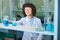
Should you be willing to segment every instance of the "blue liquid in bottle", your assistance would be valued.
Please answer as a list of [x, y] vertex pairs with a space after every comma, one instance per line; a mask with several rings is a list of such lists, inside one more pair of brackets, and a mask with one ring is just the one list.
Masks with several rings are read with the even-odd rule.
[[4, 20], [4, 25], [7, 26], [9, 25], [9, 21], [8, 20]]
[[8, 26], [9, 24], [8, 16], [4, 16], [3, 20], [4, 19], [3, 23], [4, 21], [4, 26]]

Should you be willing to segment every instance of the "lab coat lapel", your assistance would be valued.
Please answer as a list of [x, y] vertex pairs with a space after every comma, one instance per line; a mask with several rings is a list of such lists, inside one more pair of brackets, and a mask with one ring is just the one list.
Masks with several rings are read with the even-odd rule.
[[[32, 17], [31, 21], [27, 16], [26, 18], [26, 25], [31, 26], [33, 26], [34, 20]], [[31, 22], [32, 22], [32, 23], [31, 24]]]

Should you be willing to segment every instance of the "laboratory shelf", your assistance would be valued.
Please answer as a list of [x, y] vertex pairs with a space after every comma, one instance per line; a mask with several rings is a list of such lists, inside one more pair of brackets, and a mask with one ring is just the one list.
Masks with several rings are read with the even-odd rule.
[[29, 26], [25, 27], [20, 25], [14, 26], [13, 27], [10, 23], [9, 26], [4, 26], [4, 24], [0, 24], [0, 28], [3, 29], [7, 29], [19, 31], [23, 31], [35, 33], [39, 33], [45, 35], [54, 35], [54, 33], [49, 31], [36, 31], [36, 29], [35, 28], [27, 27]]

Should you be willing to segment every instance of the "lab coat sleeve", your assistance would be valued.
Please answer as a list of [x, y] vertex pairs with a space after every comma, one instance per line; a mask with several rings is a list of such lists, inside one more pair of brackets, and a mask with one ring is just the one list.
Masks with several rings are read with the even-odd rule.
[[[43, 35], [41, 34], [40, 33], [37, 39], [38, 40], [42, 40]], [[42, 24], [40, 19], [39, 18], [38, 27], [41, 28], [42, 26]]]
[[41, 28], [42, 26], [41, 20], [40, 19], [36, 21], [38, 22], [37, 25], [38, 23], [38, 28]]
[[17, 22], [18, 25], [23, 25], [23, 18], [22, 18], [18, 21]]

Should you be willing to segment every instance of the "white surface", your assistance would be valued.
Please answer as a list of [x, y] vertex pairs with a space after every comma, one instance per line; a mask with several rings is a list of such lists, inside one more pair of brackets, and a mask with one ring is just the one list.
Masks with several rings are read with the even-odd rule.
[[55, 34], [50, 32], [44, 31], [35, 31], [35, 28], [28, 27], [20, 26], [22, 25], [12, 26], [10, 23], [9, 26], [5, 26], [2, 24], [0, 24], [0, 28], [4, 29], [8, 29], [20, 31], [25, 31], [29, 32], [38, 33], [46, 35], [53, 35]]
[[58, 1], [60, 0], [54, 0], [54, 40], [58, 40]]

